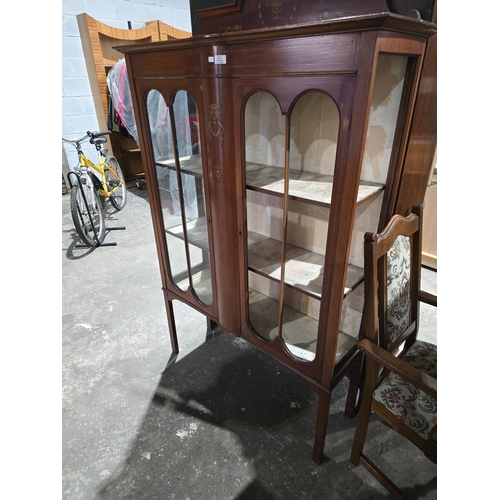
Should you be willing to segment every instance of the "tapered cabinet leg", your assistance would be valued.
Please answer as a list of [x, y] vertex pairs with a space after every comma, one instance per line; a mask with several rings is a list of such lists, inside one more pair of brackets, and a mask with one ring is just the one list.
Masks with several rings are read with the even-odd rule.
[[175, 354], [179, 354], [179, 349], [176, 329], [175, 322], [173, 307], [173, 302], [165, 297], [166, 309], [167, 317], [170, 335], [172, 350]]
[[331, 395], [330, 391], [320, 391], [319, 395], [319, 399], [317, 417], [315, 436], [313, 455], [313, 461], [318, 464], [322, 463], [328, 420]]
[[216, 321], [212, 320], [212, 319], [207, 317], [207, 329], [211, 331], [215, 330], [217, 327], [218, 326]]

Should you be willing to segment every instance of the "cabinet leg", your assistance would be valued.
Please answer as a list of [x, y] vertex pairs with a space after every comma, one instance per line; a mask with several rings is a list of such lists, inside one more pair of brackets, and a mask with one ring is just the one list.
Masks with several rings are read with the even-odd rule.
[[166, 305], [166, 310], [171, 342], [172, 350], [175, 354], [179, 354], [179, 349], [176, 329], [174, 313], [173, 308], [173, 303], [171, 300], [165, 299]]
[[330, 391], [321, 391], [319, 394], [319, 398], [315, 436], [313, 454], [313, 461], [318, 464], [322, 463], [328, 420], [331, 395]]
[[207, 329], [211, 331], [215, 330], [217, 327], [218, 326], [216, 321], [212, 320], [212, 319], [207, 317]]

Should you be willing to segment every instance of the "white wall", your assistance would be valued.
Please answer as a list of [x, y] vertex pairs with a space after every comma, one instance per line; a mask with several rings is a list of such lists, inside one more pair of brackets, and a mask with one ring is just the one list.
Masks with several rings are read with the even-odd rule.
[[[85, 63], [76, 15], [86, 13], [99, 21], [111, 26], [123, 29], [128, 29], [128, 20], [132, 25], [132, 29], [144, 27], [147, 21], [159, 20], [176, 28], [191, 32], [191, 24], [189, 0], [62, 0], [62, 136], [69, 139], [84, 136], [87, 130], [97, 130], [98, 124]], [[74, 167], [78, 162], [75, 149], [69, 145], [64, 145], [70, 167]]]

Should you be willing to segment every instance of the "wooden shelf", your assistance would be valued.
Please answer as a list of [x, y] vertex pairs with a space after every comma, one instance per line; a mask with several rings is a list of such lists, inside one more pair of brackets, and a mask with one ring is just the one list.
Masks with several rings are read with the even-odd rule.
[[[290, 286], [298, 289], [314, 298], [320, 299], [323, 282], [323, 271], [325, 258], [321, 255], [290, 244], [286, 244], [285, 283]], [[279, 282], [281, 278], [281, 241], [264, 236], [254, 232], [248, 232], [248, 264], [250, 270]], [[363, 269], [349, 264], [344, 291], [346, 296], [362, 282], [364, 274]]]
[[[290, 169], [289, 188], [289, 195], [293, 199], [310, 203], [316, 204], [320, 206], [329, 207], [331, 203], [333, 180], [333, 176], [301, 171]], [[247, 161], [246, 171], [247, 189], [253, 190], [270, 194], [276, 194], [283, 195], [284, 189], [284, 170], [283, 168], [248, 162]], [[367, 201], [379, 193], [384, 189], [384, 185], [364, 181], [360, 181], [357, 202], [357, 206]]]
[[[201, 155], [193, 155], [179, 158], [180, 164], [180, 171], [185, 174], [192, 175], [196, 177], [202, 178], [203, 176], [202, 164]], [[173, 159], [171, 160], [156, 161], [157, 165], [168, 168], [175, 171], [175, 160]]]
[[[318, 321], [284, 304], [283, 311], [283, 338], [287, 343], [287, 347], [292, 354], [303, 361], [311, 361], [315, 358], [317, 341]], [[263, 339], [272, 340], [278, 335], [277, 319], [279, 312], [279, 305], [277, 301], [252, 289], [249, 294], [249, 317], [253, 328]], [[356, 339], [340, 331], [336, 355], [336, 361], [340, 360], [345, 354], [350, 349], [357, 343]]]
[[[315, 204], [326, 207], [330, 206], [332, 193], [333, 177], [328, 175], [297, 171], [290, 169], [289, 194], [292, 199]], [[284, 183], [284, 172], [283, 168], [247, 162], [246, 172], [247, 188], [257, 191], [275, 195], [283, 195]], [[201, 155], [180, 157], [181, 172], [201, 178], [203, 174]], [[384, 189], [384, 185], [364, 181], [360, 181], [358, 192], [357, 204], [359, 205], [375, 196]], [[175, 170], [175, 160], [169, 160], [157, 161], [155, 164]]]
[[[212, 290], [212, 277], [210, 271], [211, 270], [203, 269], [199, 271], [192, 274], [192, 280], [194, 288], [194, 291], [199, 299], [205, 304], [211, 304], [213, 299]], [[177, 282], [177, 286], [182, 290], [187, 290], [189, 287], [189, 278], [186, 278], [181, 281]]]
[[[314, 298], [321, 299], [323, 279], [324, 256], [289, 244], [286, 247], [285, 280], [286, 284]], [[281, 278], [281, 241], [269, 238], [254, 232], [248, 232], [248, 264], [250, 270], [278, 282]], [[188, 239], [189, 243], [208, 252], [208, 231], [206, 217], [201, 217], [187, 223]], [[348, 265], [344, 294], [345, 297], [363, 281], [364, 272], [362, 268], [352, 265]], [[166, 232], [184, 241], [184, 234], [182, 224], [166, 229]]]
[[[205, 216], [192, 220], [187, 223], [188, 243], [204, 250], [209, 250], [207, 221]], [[166, 229], [167, 233], [180, 239], [184, 240], [183, 224], [179, 224], [179, 225]]]

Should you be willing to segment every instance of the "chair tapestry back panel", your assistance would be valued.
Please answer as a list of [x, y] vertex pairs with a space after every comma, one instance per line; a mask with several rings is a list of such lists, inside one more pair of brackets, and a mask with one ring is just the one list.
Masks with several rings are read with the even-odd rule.
[[410, 322], [410, 310], [411, 306], [410, 295], [410, 238], [400, 234], [395, 241], [391, 249], [387, 255], [387, 332], [389, 345], [393, 343], [409, 326]]

